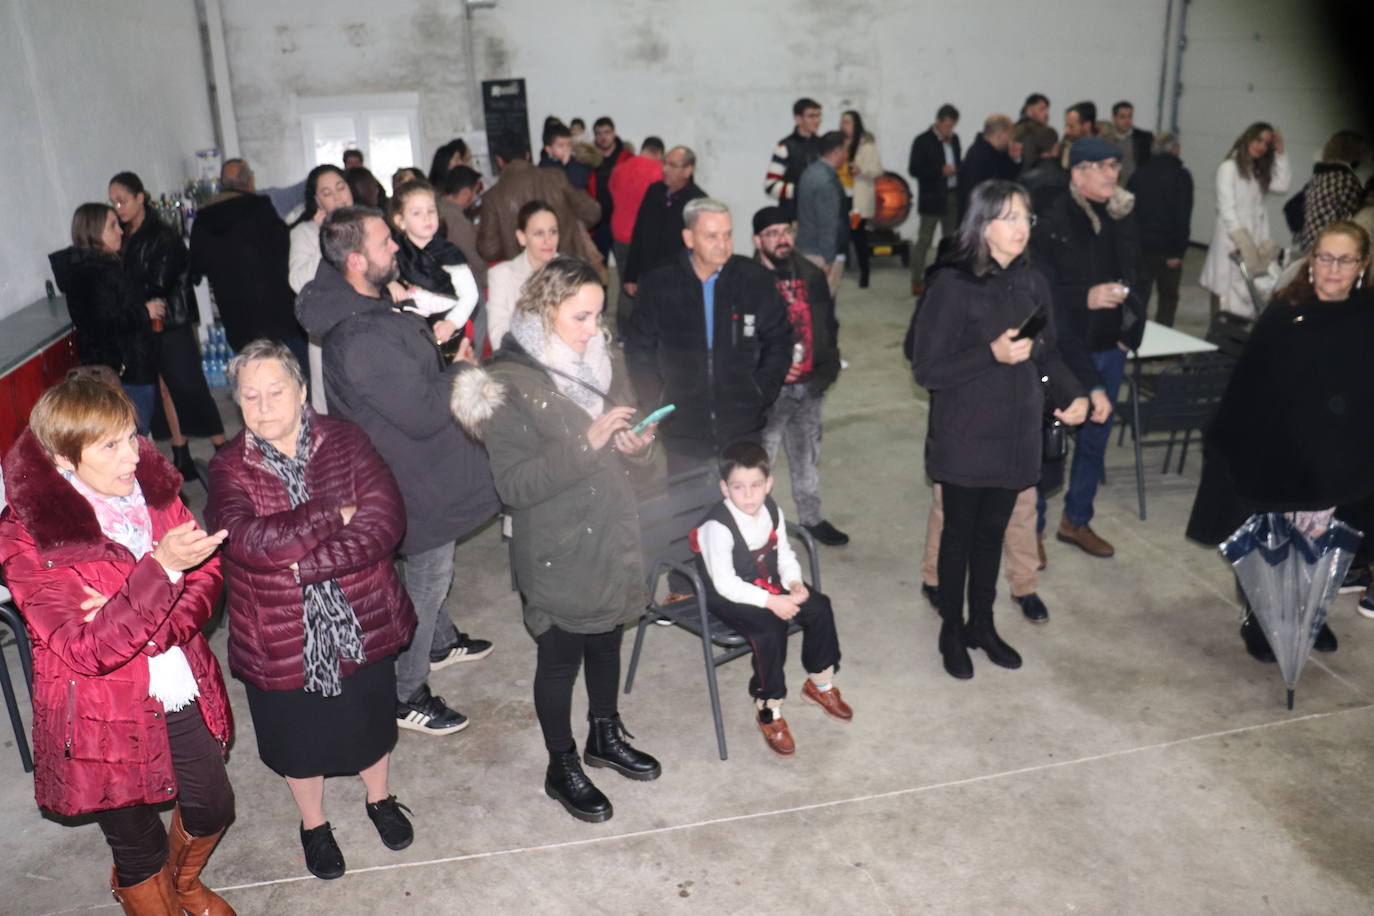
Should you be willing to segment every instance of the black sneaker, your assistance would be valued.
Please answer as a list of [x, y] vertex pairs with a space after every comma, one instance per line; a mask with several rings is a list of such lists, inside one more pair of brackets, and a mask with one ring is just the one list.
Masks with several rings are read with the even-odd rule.
[[494, 647], [490, 641], [472, 638], [466, 634], [460, 633], [458, 643], [439, 653], [430, 652], [430, 672], [437, 671], [456, 663], [480, 660], [490, 655]]
[[1047, 608], [1035, 592], [1022, 596], [1013, 596], [1014, 600], [1019, 604], [1026, 619], [1036, 623], [1048, 622], [1049, 616]]
[[1374, 594], [1367, 590], [1360, 600], [1357, 606], [1357, 612], [1367, 618], [1374, 619]]
[[397, 703], [397, 723], [399, 727], [431, 735], [445, 735], [462, 730], [469, 724], [469, 720], [459, 712], [446, 706], [442, 697], [432, 695], [427, 685], [421, 685], [407, 701]]
[[1352, 567], [1347, 573], [1340, 588], [1340, 593], [1348, 593], [1369, 590], [1373, 578], [1370, 568], [1356, 568]]
[[365, 811], [374, 824], [383, 843], [391, 850], [401, 850], [412, 844], [414, 836], [413, 827], [402, 811], [414, 814], [408, 807], [398, 802], [395, 795], [390, 795], [385, 799], [376, 803], [365, 803]]
[[940, 594], [939, 587], [922, 582], [921, 589], [922, 593], [936, 611], [938, 613], [940, 609]]
[[328, 821], [320, 826], [307, 830], [301, 824], [300, 835], [307, 869], [319, 879], [334, 879], [345, 875], [345, 863], [340, 849], [332, 836], [332, 827]]
[[847, 544], [850, 540], [848, 535], [837, 529], [827, 521], [823, 520], [817, 524], [810, 526], [804, 526], [809, 533], [819, 542], [828, 546], [841, 546]]

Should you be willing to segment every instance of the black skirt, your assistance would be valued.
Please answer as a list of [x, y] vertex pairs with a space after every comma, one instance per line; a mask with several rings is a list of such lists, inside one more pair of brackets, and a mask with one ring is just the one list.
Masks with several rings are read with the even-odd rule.
[[397, 738], [395, 656], [364, 666], [342, 680], [342, 693], [331, 698], [303, 690], [264, 690], [244, 681], [261, 760], [278, 775], [299, 778], [357, 773], [376, 763], [395, 746]]
[[[189, 325], [157, 333], [159, 375], [166, 384], [176, 409], [182, 433], [189, 437], [205, 437], [224, 434], [223, 423], [201, 367], [200, 353], [193, 326]], [[158, 421], [154, 425], [155, 436], [165, 426], [160, 397], [157, 405]]]

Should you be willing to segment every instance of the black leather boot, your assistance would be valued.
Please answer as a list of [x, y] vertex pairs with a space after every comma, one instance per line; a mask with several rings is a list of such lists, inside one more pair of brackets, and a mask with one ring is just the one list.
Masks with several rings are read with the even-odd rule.
[[1016, 651], [1002, 640], [995, 628], [991, 611], [972, 616], [969, 624], [964, 633], [965, 644], [970, 648], [980, 648], [985, 651], [990, 661], [999, 666], [1010, 669], [1018, 669], [1022, 664], [1022, 659]]
[[945, 620], [942, 624], [938, 644], [943, 660], [944, 667], [948, 674], [957, 679], [969, 679], [973, 677], [973, 667], [964, 641], [962, 623]]
[[592, 767], [609, 767], [632, 779], [646, 781], [657, 779], [661, 774], [661, 766], [655, 758], [632, 747], [623, 738], [634, 737], [624, 726], [618, 714], [608, 718], [595, 717], [588, 714], [590, 726], [583, 756], [584, 763]]
[[1317, 635], [1313, 646], [1314, 650], [1327, 653], [1336, 651], [1338, 647], [1338, 641], [1336, 636], [1324, 622]]
[[199, 481], [198, 473], [189, 449], [189, 444], [184, 445], [172, 445], [172, 458], [174, 466], [181, 474], [185, 482]]
[[1244, 641], [1247, 652], [1258, 661], [1266, 663], [1275, 663], [1277, 660], [1259, 623], [1252, 612], [1247, 611], [1240, 628], [1240, 634]]
[[545, 791], [548, 796], [560, 802], [571, 815], [580, 820], [593, 823], [603, 822], [611, 818], [613, 811], [610, 801], [592, 784], [583, 771], [574, 745], [569, 751], [560, 753], [550, 752], [550, 760], [546, 775]]

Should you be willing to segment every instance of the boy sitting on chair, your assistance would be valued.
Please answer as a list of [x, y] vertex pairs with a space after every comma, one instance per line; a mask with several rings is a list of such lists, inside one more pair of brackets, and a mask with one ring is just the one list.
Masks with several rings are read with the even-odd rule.
[[767, 452], [758, 444], [743, 441], [727, 448], [720, 462], [722, 500], [692, 533], [692, 543], [703, 569], [708, 609], [749, 641], [753, 649], [754, 672], [748, 688], [755, 699], [759, 726], [769, 748], [781, 756], [792, 756], [796, 747], [780, 711], [786, 692], [784, 673], [789, 623], [795, 620], [803, 629], [802, 662], [809, 676], [801, 692], [802, 698], [843, 723], [852, 720], [852, 712], [830, 680], [839, 666], [840, 654], [830, 601], [824, 594], [808, 590], [803, 583], [799, 562], [787, 539], [782, 512], [770, 496], [773, 484]]

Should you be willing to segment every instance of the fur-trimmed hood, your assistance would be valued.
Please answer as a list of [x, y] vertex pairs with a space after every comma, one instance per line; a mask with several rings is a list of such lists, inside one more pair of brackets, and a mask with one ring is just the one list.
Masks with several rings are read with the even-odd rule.
[[[30, 429], [26, 429], [5, 457], [3, 463], [4, 495], [9, 508], [30, 534], [40, 551], [97, 549], [107, 541], [93, 509], [87, 501], [61, 474]], [[164, 510], [178, 498], [183, 479], [181, 475], [147, 438], [140, 437], [136, 476], [148, 505]]]
[[[1121, 187], [1117, 187], [1112, 196], [1106, 203], [1106, 210], [1109, 217], [1114, 220], [1121, 220], [1133, 211], [1135, 203], [1135, 195]], [[1076, 186], [1070, 181], [1068, 187], [1071, 198], [1086, 214], [1092, 227], [1094, 234], [1100, 234], [1101, 226], [1096, 212], [1091, 204]]]
[[485, 425], [505, 400], [507, 388], [484, 368], [476, 367], [460, 373], [453, 380], [450, 397], [450, 409], [456, 419], [471, 436], [479, 441], [483, 439]]

